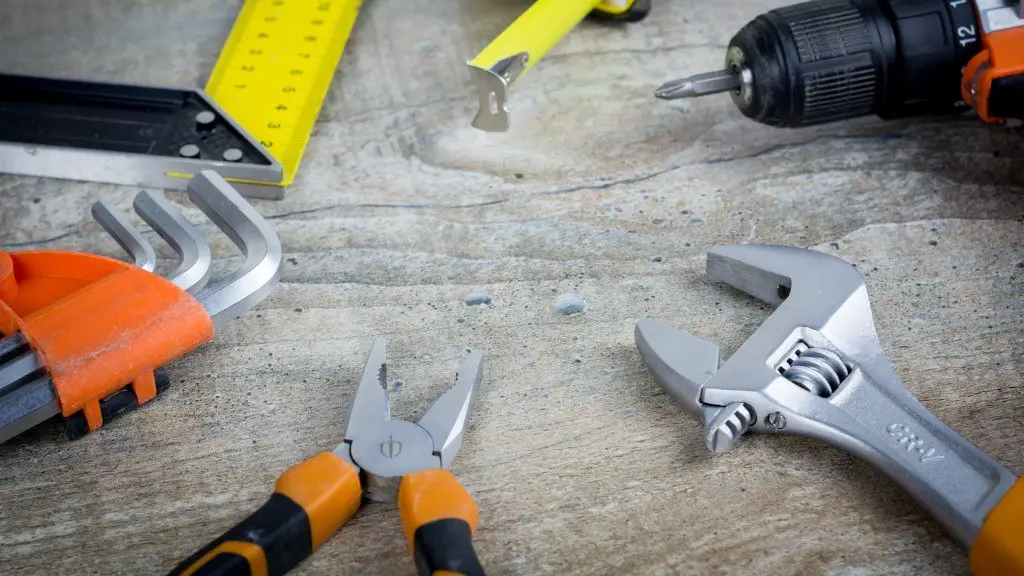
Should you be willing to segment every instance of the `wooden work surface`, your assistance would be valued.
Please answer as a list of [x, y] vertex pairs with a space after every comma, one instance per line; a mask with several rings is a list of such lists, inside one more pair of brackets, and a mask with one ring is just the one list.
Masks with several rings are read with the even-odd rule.
[[[1024, 184], [1022, 132], [967, 120], [857, 121], [796, 131], [775, 130], [746, 121], [725, 96], [669, 104], [652, 98], [652, 89], [667, 79], [719, 65], [731, 34], [758, 13], [784, 2], [756, 0], [657, 0], [650, 19], [635, 25], [582, 24], [513, 87], [513, 130], [489, 135], [469, 127], [477, 103], [464, 63], [530, 4], [525, 0], [372, 0], [364, 7], [293, 187], [285, 200], [253, 202], [278, 231], [286, 255], [279, 289], [258, 308], [220, 331], [213, 342], [168, 367], [174, 387], [155, 401], [77, 442], [66, 441], [56, 424], [42, 426], [0, 447], [0, 574], [160, 574], [263, 503], [281, 471], [341, 441], [343, 416], [375, 336], [391, 338], [389, 375], [407, 383], [393, 395], [395, 416], [414, 420], [448, 383], [467, 346], [486, 349], [485, 374], [466, 440], [452, 469], [482, 510], [475, 547], [490, 574], [966, 574], [966, 555], [909, 497], [873, 468], [834, 448], [797, 437], [747, 437], [725, 455], [708, 456], [697, 424], [656, 385], [634, 349], [633, 324], [651, 316], [719, 343], [725, 358], [770, 314], [770, 308], [707, 279], [705, 251], [715, 243], [760, 242], [805, 246], [848, 259], [864, 272], [880, 340], [903, 381], [934, 413], [1017, 475], [1024, 473]], [[0, 71], [186, 86], [202, 86], [242, 2], [203, 0], [4, 0], [0, 15]], [[0, 182], [0, 249], [80, 249], [119, 257], [118, 248], [90, 218], [89, 205], [101, 197], [128, 211], [137, 188], [2, 175]], [[395, 507], [369, 504], [295, 574], [414, 574]], [[168, 196], [213, 238], [221, 273], [239, 262], [235, 249], [179, 192]], [[585, 314], [560, 315], [555, 302], [571, 293], [586, 298]], [[465, 298], [476, 291], [491, 296], [493, 305], [466, 306]]]

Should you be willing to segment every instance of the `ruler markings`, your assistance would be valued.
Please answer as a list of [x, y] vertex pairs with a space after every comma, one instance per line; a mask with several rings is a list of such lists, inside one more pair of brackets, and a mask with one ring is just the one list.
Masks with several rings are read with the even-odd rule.
[[256, 139], [282, 164], [285, 179], [280, 185], [288, 185], [293, 180], [319, 111], [337, 67], [361, 4], [361, 0], [246, 0], [206, 87], [207, 93]]

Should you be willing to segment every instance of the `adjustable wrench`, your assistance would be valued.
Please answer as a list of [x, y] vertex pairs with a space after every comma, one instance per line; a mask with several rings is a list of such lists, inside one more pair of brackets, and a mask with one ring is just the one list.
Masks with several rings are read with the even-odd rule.
[[779, 433], [812, 437], [848, 451], [877, 467], [903, 488], [970, 552], [971, 567], [975, 574], [1024, 574], [1024, 482], [939, 420], [906, 389], [883, 352], [877, 336], [863, 279], [855, 267], [838, 258], [806, 249], [767, 245], [716, 246], [707, 253], [707, 274], [778, 308], [729, 360], [720, 366], [718, 345], [649, 319], [640, 320], [635, 327], [635, 341], [643, 360], [661, 386], [705, 427], [705, 441], [711, 452], [727, 451], [744, 432]]

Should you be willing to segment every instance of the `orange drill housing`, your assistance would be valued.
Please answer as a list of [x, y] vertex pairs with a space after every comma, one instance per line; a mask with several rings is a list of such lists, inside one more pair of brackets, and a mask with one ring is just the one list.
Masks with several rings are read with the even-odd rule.
[[961, 94], [965, 102], [975, 108], [980, 118], [986, 122], [994, 122], [1006, 120], [991, 113], [989, 104], [994, 81], [1019, 75], [1024, 76], [1024, 27], [1017, 27], [983, 35], [984, 49], [972, 58], [963, 72], [961, 88]]
[[37, 251], [6, 253], [0, 251], [0, 334], [7, 336], [20, 331], [47, 367], [64, 417], [82, 411], [90, 433], [104, 424], [99, 401], [131, 384], [139, 406], [157, 395], [153, 371], [212, 339], [214, 330], [212, 321], [200, 302], [168, 280], [125, 262], [97, 255], [57, 251]]

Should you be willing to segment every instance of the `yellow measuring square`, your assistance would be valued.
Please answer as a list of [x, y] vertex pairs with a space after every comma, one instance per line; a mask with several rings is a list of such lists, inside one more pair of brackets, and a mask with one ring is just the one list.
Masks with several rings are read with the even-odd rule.
[[279, 185], [286, 186], [292, 182], [323, 102], [361, 6], [361, 0], [247, 0], [233, 27], [205, 89], [207, 94], [270, 153], [282, 166], [284, 179]]

